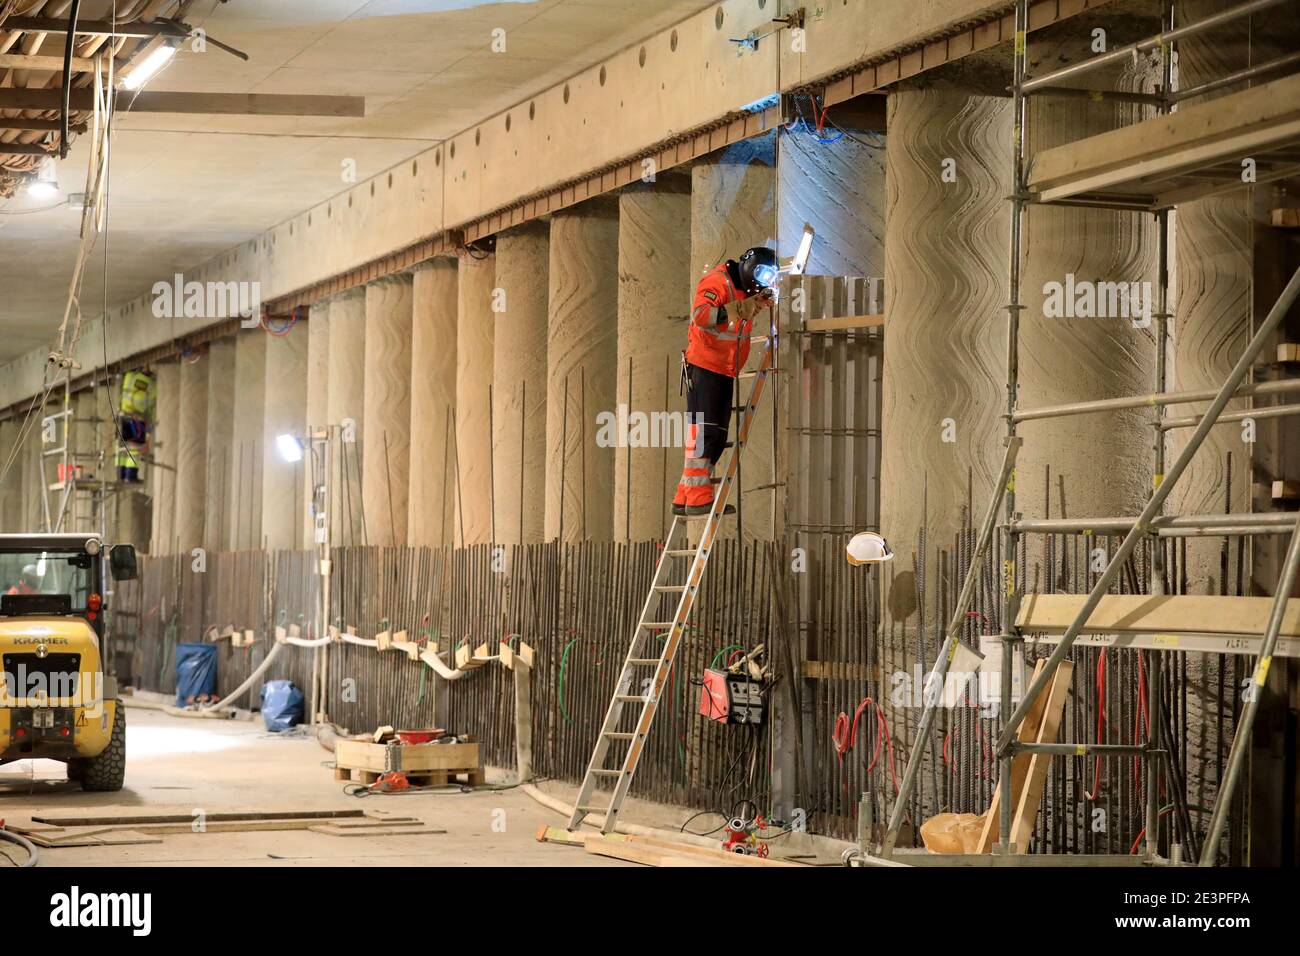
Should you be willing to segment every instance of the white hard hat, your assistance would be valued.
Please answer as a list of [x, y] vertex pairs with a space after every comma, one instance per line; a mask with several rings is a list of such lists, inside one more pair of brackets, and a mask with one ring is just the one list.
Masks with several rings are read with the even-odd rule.
[[846, 548], [846, 556], [849, 563], [855, 566], [882, 562], [892, 560], [894, 554], [883, 537], [875, 532], [860, 532], [851, 539]]

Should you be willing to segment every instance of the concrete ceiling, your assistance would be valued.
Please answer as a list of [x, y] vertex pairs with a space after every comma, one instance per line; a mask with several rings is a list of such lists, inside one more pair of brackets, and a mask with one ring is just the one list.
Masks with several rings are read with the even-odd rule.
[[[351, 160], [360, 182], [710, 4], [701, 0], [296, 0], [197, 0], [186, 19], [215, 38], [250, 54], [246, 63], [209, 45], [206, 53], [182, 52], [147, 88], [154, 90], [365, 95], [366, 117], [342, 119], [149, 114], [119, 114], [111, 165], [109, 231], [95, 247], [79, 300], [87, 318], [146, 293], [155, 279], [189, 268], [348, 188], [343, 172]], [[65, 204], [54, 207], [21, 197], [0, 204], [0, 363], [50, 343], [63, 311], [77, 246], [80, 216]], [[86, 151], [75, 146], [57, 172], [64, 193], [83, 190]], [[490, 49], [496, 28], [505, 30], [505, 52]]]

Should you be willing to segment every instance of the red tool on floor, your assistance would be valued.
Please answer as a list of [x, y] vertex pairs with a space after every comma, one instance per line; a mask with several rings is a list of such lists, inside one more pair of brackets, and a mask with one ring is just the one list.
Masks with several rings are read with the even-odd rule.
[[396, 772], [387, 772], [381, 775], [378, 780], [368, 786], [368, 791], [379, 793], [392, 793], [412, 789], [411, 785], [405, 773], [398, 771]]

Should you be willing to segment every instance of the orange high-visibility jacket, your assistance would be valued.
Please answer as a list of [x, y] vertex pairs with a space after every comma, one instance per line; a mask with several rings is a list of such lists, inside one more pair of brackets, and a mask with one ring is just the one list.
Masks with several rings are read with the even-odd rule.
[[725, 305], [748, 298], [744, 292], [733, 285], [725, 261], [704, 275], [697, 286], [693, 303], [686, 358], [689, 363], [729, 377], [735, 378], [748, 360], [752, 321], [736, 319], [728, 322]]

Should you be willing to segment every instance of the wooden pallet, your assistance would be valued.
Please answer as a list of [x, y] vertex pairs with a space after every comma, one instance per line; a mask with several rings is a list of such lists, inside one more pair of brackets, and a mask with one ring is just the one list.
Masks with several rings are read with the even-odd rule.
[[335, 779], [373, 784], [385, 773], [401, 771], [414, 786], [441, 786], [459, 782], [472, 786], [483, 786], [486, 781], [477, 743], [425, 744], [375, 743], [367, 737], [339, 739], [335, 747]]

